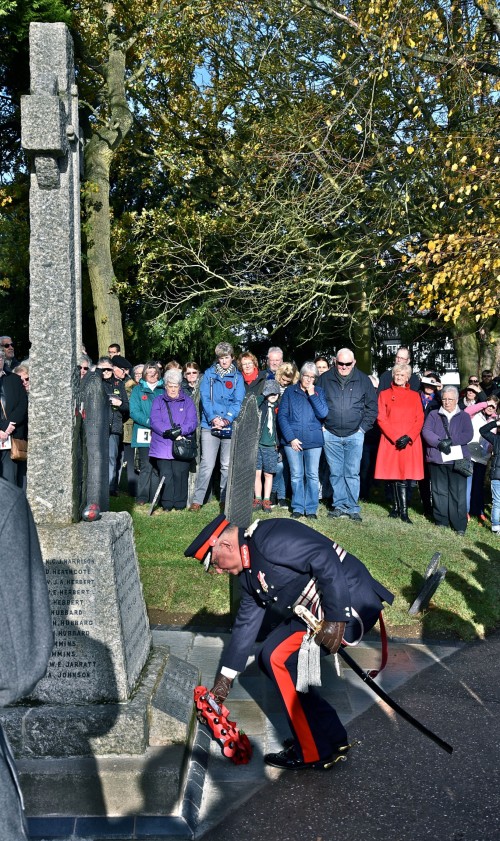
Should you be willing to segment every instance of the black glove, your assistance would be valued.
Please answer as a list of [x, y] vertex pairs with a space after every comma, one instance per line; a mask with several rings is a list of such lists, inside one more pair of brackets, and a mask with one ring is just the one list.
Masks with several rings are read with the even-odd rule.
[[219, 672], [216, 676], [214, 685], [210, 691], [218, 704], [222, 704], [227, 697], [231, 688], [233, 681]]
[[181, 426], [174, 426], [170, 429], [168, 429], [163, 432], [162, 437], [165, 439], [175, 440], [181, 436]]
[[395, 441], [395, 446], [397, 450], [401, 450], [405, 449], [407, 445], [411, 443], [412, 439], [408, 435], [404, 435], [399, 438]]
[[449, 437], [444, 439], [440, 440], [437, 446], [438, 450], [443, 453], [448, 455], [451, 451], [452, 441]]
[[336, 653], [341, 643], [345, 626], [345, 622], [327, 622], [326, 620], [322, 620], [320, 629], [314, 636], [314, 640], [320, 645], [324, 645], [330, 652], [332, 654]]

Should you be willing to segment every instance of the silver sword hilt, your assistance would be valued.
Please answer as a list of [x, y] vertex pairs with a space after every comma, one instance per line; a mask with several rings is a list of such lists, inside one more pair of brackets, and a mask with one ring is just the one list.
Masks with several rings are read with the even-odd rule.
[[313, 613], [307, 608], [303, 605], [299, 604], [293, 608], [294, 613], [298, 616], [298, 618], [302, 619], [308, 627], [314, 634], [318, 632], [321, 628], [321, 623]]

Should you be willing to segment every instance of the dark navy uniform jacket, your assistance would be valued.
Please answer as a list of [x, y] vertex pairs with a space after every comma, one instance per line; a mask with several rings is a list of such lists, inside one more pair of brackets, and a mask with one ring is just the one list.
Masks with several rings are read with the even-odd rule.
[[305, 525], [294, 520], [271, 519], [259, 523], [251, 537], [245, 538], [241, 530], [240, 544], [248, 545], [251, 567], [239, 574], [242, 591], [241, 601], [233, 628], [231, 641], [222, 659], [222, 666], [241, 672], [245, 667], [263, 620], [266, 608], [272, 607], [286, 618], [293, 615], [292, 606], [314, 576], [317, 580], [317, 586], [322, 592], [321, 603], [325, 620], [346, 622], [344, 638], [347, 642], [354, 642], [374, 625], [382, 608], [382, 600], [392, 604], [393, 596], [382, 584], [374, 579], [361, 561], [341, 548], [330, 539]]

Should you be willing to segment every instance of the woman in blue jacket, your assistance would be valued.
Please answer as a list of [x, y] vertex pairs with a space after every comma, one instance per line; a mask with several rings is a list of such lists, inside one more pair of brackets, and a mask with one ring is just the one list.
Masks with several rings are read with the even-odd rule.
[[221, 475], [220, 486], [221, 502], [224, 498], [229, 464], [231, 430], [232, 424], [240, 412], [242, 402], [245, 396], [245, 387], [243, 377], [234, 364], [233, 348], [229, 343], [221, 342], [215, 347], [216, 362], [204, 372], [200, 387], [201, 427], [201, 460], [194, 495], [189, 510], [198, 511], [202, 507], [218, 454], [220, 448], [220, 463]]
[[319, 373], [314, 363], [307, 362], [301, 367], [299, 383], [287, 387], [282, 396], [278, 413], [278, 422], [281, 432], [281, 438], [290, 468], [292, 492], [292, 517], [297, 519], [303, 516], [316, 519], [319, 499], [319, 489], [318, 472], [323, 443], [322, 421], [329, 413], [323, 389], [314, 385]]
[[151, 425], [150, 420], [152, 405], [155, 398], [164, 393], [164, 386], [160, 369], [156, 362], [150, 361], [145, 364], [140, 381], [136, 387], [132, 389], [129, 402], [129, 413], [134, 422], [131, 446], [137, 450], [140, 471], [137, 483], [137, 494], [136, 503], [142, 505], [152, 501], [158, 487], [159, 481], [158, 470], [154, 469], [149, 459], [149, 451], [151, 439]]

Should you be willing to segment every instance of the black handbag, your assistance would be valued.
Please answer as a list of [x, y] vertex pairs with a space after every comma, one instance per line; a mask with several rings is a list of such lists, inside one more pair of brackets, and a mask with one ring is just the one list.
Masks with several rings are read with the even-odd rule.
[[[191, 435], [178, 437], [172, 441], [172, 451], [175, 460], [185, 461], [189, 462], [196, 458], [197, 453], [196, 432], [193, 432]], [[172, 429], [174, 426], [171, 411], [167, 400], [165, 400], [170, 421], [171, 427]]]
[[[473, 475], [473, 465], [471, 459], [464, 457], [453, 461], [453, 465], [452, 467], [453, 471], [467, 478]], [[450, 433], [448, 421], [445, 416], [441, 415], [441, 420], [446, 433], [450, 439]]]
[[453, 466], [453, 470], [463, 476], [467, 477], [467, 478], [473, 475], [473, 465], [471, 460], [467, 458], [462, 458], [454, 461]]

